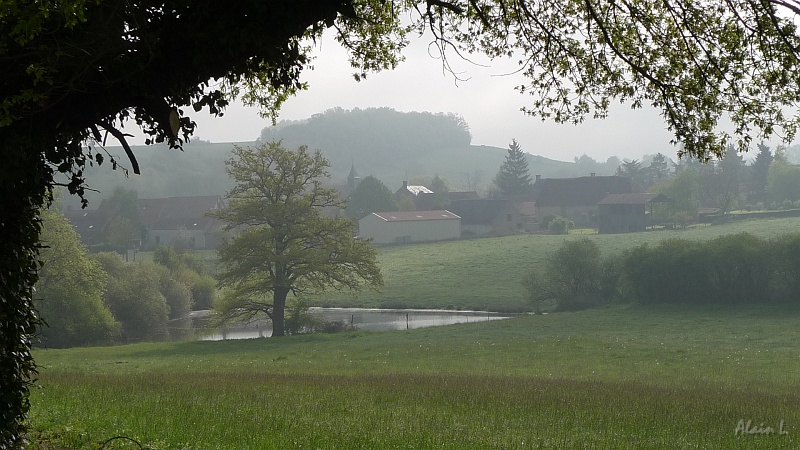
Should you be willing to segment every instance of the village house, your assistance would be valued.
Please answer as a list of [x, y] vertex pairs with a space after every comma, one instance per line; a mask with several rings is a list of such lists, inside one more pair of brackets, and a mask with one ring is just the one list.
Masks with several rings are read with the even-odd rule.
[[542, 178], [537, 175], [533, 188], [533, 199], [538, 220], [549, 214], [564, 217], [572, 221], [579, 226], [594, 226], [599, 212], [598, 203], [610, 194], [632, 194], [632, 184], [630, 178], [617, 176], [592, 176], [573, 178]]
[[107, 211], [101, 209], [95, 210], [80, 209], [76, 210], [68, 210], [63, 212], [74, 229], [78, 234], [82, 243], [88, 247], [98, 245], [105, 242], [106, 234], [106, 228], [110, 222], [111, 218]]
[[510, 200], [504, 199], [473, 199], [471, 200], [455, 200], [450, 203], [449, 210], [461, 217], [461, 231], [463, 236], [503, 236], [524, 230], [524, 220], [519, 211], [516, 204]]
[[653, 204], [673, 201], [662, 194], [646, 193], [638, 194], [615, 194], [609, 195], [599, 202], [598, 232], [602, 234], [636, 232], [645, 231], [647, 227], [654, 224], [652, 218]]
[[393, 244], [417, 242], [429, 242], [456, 239], [460, 238], [461, 219], [458, 215], [446, 210], [428, 210], [426, 211], [409, 211], [375, 212], [359, 220], [359, 238], [369, 238], [376, 244]]
[[405, 198], [410, 198], [413, 203], [416, 211], [432, 210], [435, 203], [435, 196], [434, 192], [424, 186], [418, 185], [408, 185], [407, 181], [403, 181], [403, 186], [394, 193], [399, 203]]
[[179, 239], [185, 240], [195, 249], [211, 249], [216, 248], [222, 235], [223, 221], [207, 215], [207, 213], [224, 208], [224, 199], [220, 196], [196, 196], [192, 197], [174, 197], [154, 199], [138, 199], [142, 224], [146, 231], [145, 239], [142, 244], [143, 248], [154, 248], [162, 245], [169, 246]]
[[[192, 247], [198, 249], [212, 249], [216, 247], [222, 234], [223, 220], [207, 216], [207, 213], [224, 207], [224, 199], [220, 196], [193, 196], [191, 197], [175, 197], [151, 199], [138, 199], [137, 203], [141, 225], [141, 236], [132, 241], [129, 248], [153, 249], [161, 245], [171, 245], [179, 238]], [[105, 206], [105, 199], [96, 210], [69, 210], [64, 213], [84, 244], [90, 247], [107, 243], [107, 230], [116, 213]]]

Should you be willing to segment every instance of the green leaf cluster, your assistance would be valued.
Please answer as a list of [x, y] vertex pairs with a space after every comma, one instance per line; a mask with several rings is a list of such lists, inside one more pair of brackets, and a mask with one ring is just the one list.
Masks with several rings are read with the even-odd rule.
[[107, 279], [107, 273], [97, 261], [89, 257], [86, 248], [81, 244], [77, 235], [66, 218], [52, 208], [42, 211], [43, 229], [41, 237], [44, 247], [40, 255], [41, 262], [40, 279], [36, 287], [35, 305], [47, 325], [41, 329], [40, 337], [42, 345], [49, 347], [66, 347], [106, 343], [120, 336], [121, 327], [104, 301]]

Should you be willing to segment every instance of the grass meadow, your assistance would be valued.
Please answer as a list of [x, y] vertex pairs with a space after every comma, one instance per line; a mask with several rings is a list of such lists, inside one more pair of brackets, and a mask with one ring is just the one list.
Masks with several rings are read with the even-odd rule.
[[[382, 333], [355, 332], [240, 341], [148, 343], [121, 346], [35, 351], [41, 387], [32, 392], [30, 450], [99, 449], [106, 440], [123, 435], [153, 449], [529, 449], [765, 449], [800, 448], [800, 306], [723, 309], [707, 307], [651, 307], [615, 305], [581, 312], [518, 317], [506, 320]], [[435, 307], [500, 310], [526, 309], [521, 279], [569, 236], [513, 236], [502, 238], [382, 248], [379, 252], [387, 283], [381, 293], [365, 293], [358, 297], [340, 294], [320, 299], [333, 305]], [[766, 237], [798, 230], [799, 219], [776, 219], [683, 230], [620, 235], [592, 235], [606, 254], [669, 237], [701, 239], [745, 231]], [[115, 439], [102, 448], [141, 448], [131, 440]], [[763, 434], [735, 434], [736, 428], [771, 432]]]
[[666, 238], [679, 238], [705, 240], [724, 234], [748, 232], [761, 237], [771, 237], [788, 233], [800, 232], [800, 218], [783, 218], [737, 221], [720, 225], [705, 225], [682, 230], [665, 230], [641, 233], [619, 234], [524, 235], [424, 244], [383, 247], [378, 253], [386, 285], [378, 292], [366, 291], [354, 294], [348, 292], [334, 293], [312, 299], [312, 303], [332, 307], [408, 308], [433, 308], [519, 312], [531, 310], [522, 281], [567, 239], [587, 238], [597, 242], [604, 255], [618, 254], [626, 249], [646, 243], [655, 244]]
[[[333, 449], [624, 448], [733, 448], [750, 449], [797, 448], [800, 444], [800, 337], [798, 309], [735, 310], [646, 308], [623, 305], [582, 312], [520, 317], [507, 320], [384, 333], [360, 332], [239, 341], [156, 343], [111, 347], [37, 351], [41, 387], [32, 393], [32, 448], [98, 448], [98, 442], [124, 434], [152, 448], [228, 449], [307, 448]], [[764, 436], [734, 434], [740, 419], [775, 429]], [[108, 448], [139, 448], [120, 440]]]

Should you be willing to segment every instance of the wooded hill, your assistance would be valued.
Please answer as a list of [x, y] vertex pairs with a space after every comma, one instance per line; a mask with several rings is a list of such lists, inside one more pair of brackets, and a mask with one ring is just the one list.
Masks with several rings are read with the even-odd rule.
[[[337, 107], [302, 121], [286, 121], [264, 128], [259, 141], [281, 140], [288, 149], [306, 144], [310, 149], [320, 149], [331, 164], [331, 184], [344, 183], [352, 164], [360, 176], [374, 175], [392, 189], [396, 189], [405, 181], [417, 177], [438, 175], [446, 179], [453, 190], [484, 190], [489, 188], [492, 180], [505, 159], [507, 147], [472, 146], [468, 125], [463, 118], [454, 114], [419, 112], [405, 113], [386, 108], [344, 110]], [[108, 163], [100, 167], [88, 167], [86, 173], [90, 187], [100, 192], [87, 192], [92, 210], [118, 185], [137, 190], [140, 198], [153, 198], [196, 195], [222, 195], [233, 186], [225, 173], [224, 161], [230, 157], [234, 143], [214, 143], [198, 140], [184, 146], [184, 151], [171, 150], [162, 145], [133, 147], [143, 175], [130, 174], [128, 178], [119, 170], [113, 171]], [[531, 174], [546, 177], [563, 177], [584, 176], [592, 172], [602, 175], [612, 175], [617, 165], [588, 161], [583, 157], [581, 163], [558, 161], [534, 155], [538, 149], [522, 147], [527, 154]], [[121, 147], [108, 147], [108, 151], [126, 168], [130, 165]], [[78, 200], [65, 195], [65, 207], [80, 208]], [[240, 146], [254, 145], [254, 142], [239, 142]], [[577, 155], [565, 155], [566, 160]], [[509, 134], [508, 143], [515, 136]]]

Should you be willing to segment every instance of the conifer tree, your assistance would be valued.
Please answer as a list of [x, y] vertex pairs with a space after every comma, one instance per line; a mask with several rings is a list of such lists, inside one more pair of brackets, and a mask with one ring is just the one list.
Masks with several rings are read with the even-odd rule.
[[531, 192], [532, 183], [529, 171], [527, 159], [518, 142], [513, 138], [504, 162], [494, 180], [502, 196], [511, 197], [525, 195]]

